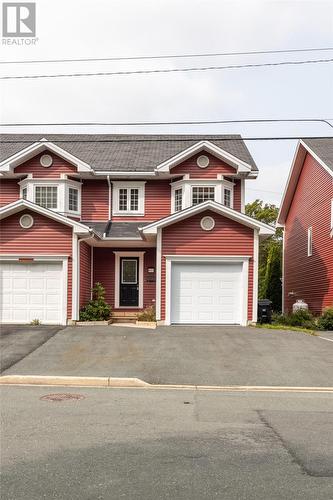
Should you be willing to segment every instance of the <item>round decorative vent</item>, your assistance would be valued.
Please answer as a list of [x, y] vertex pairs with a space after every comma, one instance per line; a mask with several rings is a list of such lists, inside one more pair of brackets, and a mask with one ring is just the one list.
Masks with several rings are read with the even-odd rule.
[[209, 158], [205, 155], [200, 155], [197, 159], [197, 165], [201, 168], [206, 168], [209, 164]]
[[40, 159], [40, 163], [43, 167], [47, 168], [51, 166], [53, 162], [53, 159], [51, 155], [47, 154], [43, 154]]
[[206, 216], [201, 219], [201, 228], [206, 231], [209, 231], [213, 229], [215, 225], [215, 221], [212, 217], [208, 216]]
[[25, 229], [28, 229], [32, 227], [34, 222], [34, 221], [32, 216], [28, 214], [23, 214], [25, 215], [22, 215], [19, 222], [21, 227]]

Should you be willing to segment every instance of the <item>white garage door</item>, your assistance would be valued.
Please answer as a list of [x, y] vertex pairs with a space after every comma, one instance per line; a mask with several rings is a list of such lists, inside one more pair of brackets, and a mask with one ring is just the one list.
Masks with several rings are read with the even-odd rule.
[[2, 323], [29, 323], [34, 319], [38, 319], [45, 324], [62, 324], [62, 295], [63, 283], [62, 262], [50, 263], [33, 263], [29, 264], [16, 262], [8, 263], [2, 262], [0, 266], [0, 318]]
[[172, 263], [171, 306], [171, 322], [180, 324], [184, 323], [195, 324], [241, 324], [241, 306], [243, 299], [241, 292], [242, 272], [242, 263]]

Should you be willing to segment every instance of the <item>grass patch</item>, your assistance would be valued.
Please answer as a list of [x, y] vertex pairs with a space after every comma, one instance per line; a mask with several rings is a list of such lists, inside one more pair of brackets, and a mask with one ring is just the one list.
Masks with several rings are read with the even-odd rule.
[[295, 326], [291, 326], [280, 324], [258, 324], [253, 326], [256, 328], [267, 329], [277, 330], [292, 331], [294, 331], [304, 333], [313, 336], [317, 336], [317, 334], [315, 330]]

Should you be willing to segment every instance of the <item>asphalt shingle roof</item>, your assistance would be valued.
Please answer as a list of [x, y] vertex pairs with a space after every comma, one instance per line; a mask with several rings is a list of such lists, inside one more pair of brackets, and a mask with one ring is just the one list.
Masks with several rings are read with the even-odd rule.
[[137, 222], [81, 222], [91, 228], [101, 237], [106, 233], [106, 237], [113, 238], [142, 238], [138, 229], [139, 228], [151, 223], [146, 221], [141, 221]]
[[329, 168], [333, 171], [333, 136], [332, 138], [316, 139], [302, 139], [303, 142], [323, 161], [327, 166]]
[[191, 146], [202, 140], [207, 140], [245, 162], [251, 165], [253, 171], [258, 171], [257, 167], [250, 153], [240, 135], [133, 135], [119, 134], [115, 135], [103, 134], [90, 135], [82, 134], [0, 134], [0, 162], [4, 160], [35, 142], [43, 138], [56, 142], [57, 145], [87, 164], [97, 171], [114, 171], [127, 172], [134, 171], [138, 172], [153, 171], [158, 165]]

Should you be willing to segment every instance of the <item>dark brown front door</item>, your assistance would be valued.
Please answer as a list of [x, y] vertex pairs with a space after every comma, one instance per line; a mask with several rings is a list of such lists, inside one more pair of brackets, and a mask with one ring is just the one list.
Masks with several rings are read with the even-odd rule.
[[120, 306], [138, 307], [139, 303], [139, 258], [123, 257], [120, 260]]

